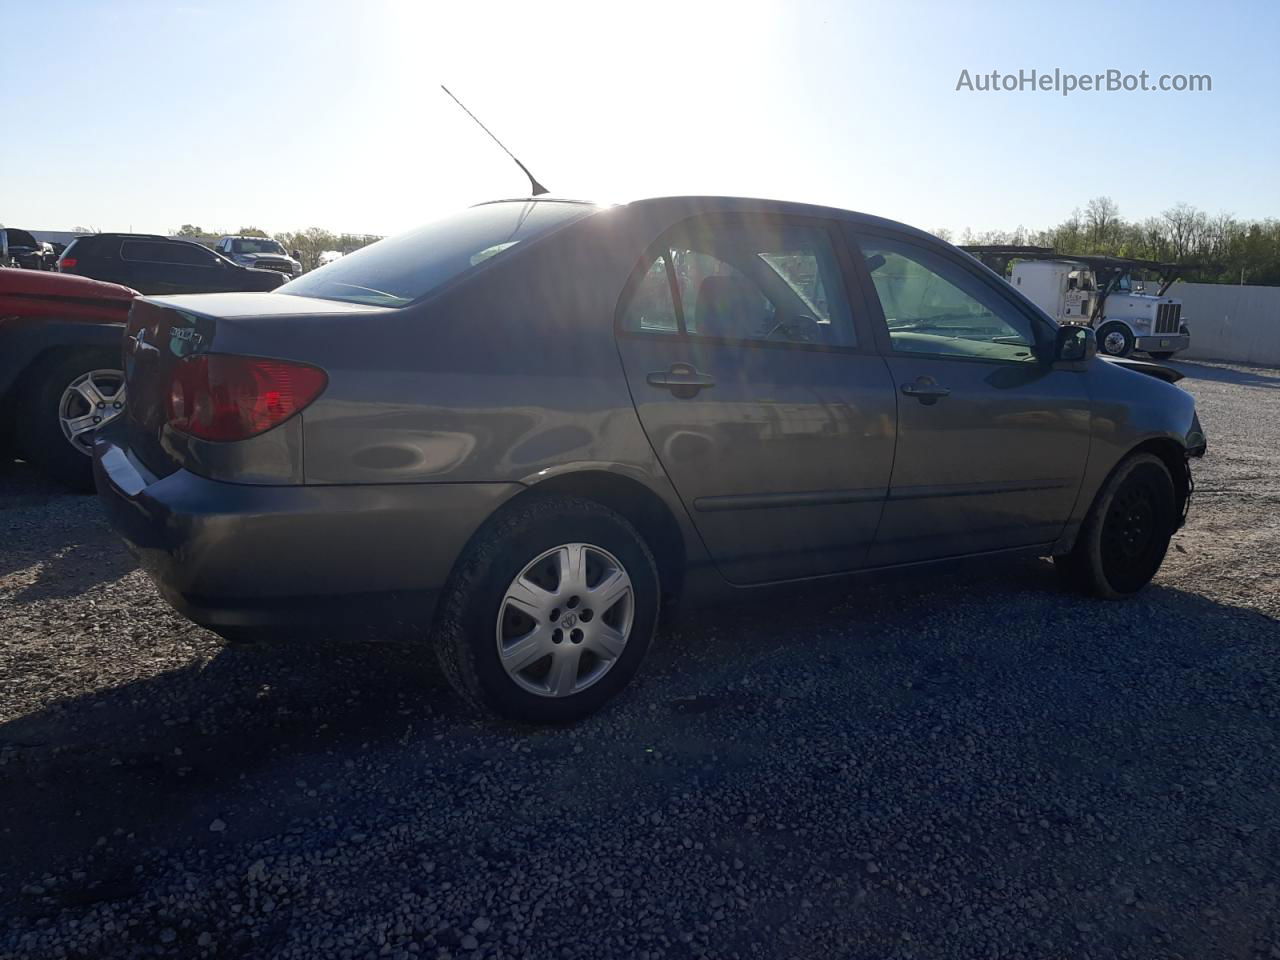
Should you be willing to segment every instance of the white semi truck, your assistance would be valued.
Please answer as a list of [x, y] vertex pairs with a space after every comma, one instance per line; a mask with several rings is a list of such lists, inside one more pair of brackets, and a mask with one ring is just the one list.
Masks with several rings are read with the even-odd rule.
[[[1109, 356], [1122, 357], [1141, 351], [1158, 360], [1166, 360], [1190, 345], [1190, 331], [1181, 314], [1181, 302], [1165, 294], [1180, 272], [1180, 265], [1118, 257], [1061, 255], [1049, 248], [1016, 246], [963, 246], [964, 250], [988, 265], [1061, 324], [1087, 325], [1095, 329], [1099, 351]], [[1135, 279], [1137, 274], [1154, 275], [1157, 279], [1149, 281]]]

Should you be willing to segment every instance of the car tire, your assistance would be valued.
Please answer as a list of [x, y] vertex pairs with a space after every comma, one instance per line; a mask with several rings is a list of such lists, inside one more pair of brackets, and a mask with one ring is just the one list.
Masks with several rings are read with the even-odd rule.
[[[124, 394], [108, 395], [99, 391], [105, 404], [105, 409], [95, 410], [84, 396], [70, 397], [74, 385], [89, 375], [99, 374], [118, 381], [120, 391], [124, 390], [119, 351], [102, 348], [91, 348], [59, 352], [40, 362], [23, 379], [18, 407], [16, 438], [20, 454], [53, 479], [79, 492], [94, 492], [91, 442], [76, 445], [64, 432], [62, 421], [64, 402], [79, 404], [80, 408], [64, 411], [89, 416], [101, 415], [103, 425], [118, 416], [123, 410]], [[113, 406], [117, 395], [122, 406]], [[100, 386], [104, 377], [97, 379]]]
[[1099, 352], [1109, 356], [1118, 357], [1127, 357], [1133, 352], [1135, 341], [1133, 333], [1125, 324], [1113, 321], [1102, 325], [1096, 332], [1096, 341]]
[[660, 582], [654, 558], [643, 538], [623, 516], [593, 501], [576, 497], [534, 496], [510, 505], [485, 524], [465, 550], [447, 584], [433, 630], [435, 651], [447, 680], [470, 704], [511, 719], [538, 724], [570, 723], [598, 710], [631, 681], [647, 651], [660, 614]]
[[1140, 453], [1126, 458], [1114, 470], [1095, 499], [1083, 524], [1071, 553], [1053, 558], [1064, 581], [1098, 597], [1109, 599], [1120, 599], [1136, 593], [1149, 583], [1161, 566], [1179, 519], [1173, 481], [1167, 466], [1155, 455]]

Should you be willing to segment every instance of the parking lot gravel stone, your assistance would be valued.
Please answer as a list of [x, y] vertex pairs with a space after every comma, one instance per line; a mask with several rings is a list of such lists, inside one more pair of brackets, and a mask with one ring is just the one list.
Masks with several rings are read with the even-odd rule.
[[1127, 603], [1098, 602], [1064, 591], [1045, 560], [984, 563], [752, 595], [733, 605], [687, 610], [662, 631], [635, 685], [601, 713], [573, 727], [528, 729], [474, 716], [448, 691], [419, 636], [311, 637], [233, 648], [169, 610], [109, 531], [94, 498], [64, 495], [21, 463], [0, 464], [0, 958], [90, 957], [477, 958], [1243, 958], [1280, 958], [1280, 370], [1182, 363], [1209, 439], [1191, 515], [1153, 587]]

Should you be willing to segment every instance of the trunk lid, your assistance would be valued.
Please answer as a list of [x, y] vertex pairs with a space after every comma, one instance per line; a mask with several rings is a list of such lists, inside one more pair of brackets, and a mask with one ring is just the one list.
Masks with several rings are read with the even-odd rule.
[[123, 362], [127, 395], [126, 424], [129, 446], [146, 467], [161, 476], [171, 473], [179, 466], [177, 459], [163, 446], [163, 428], [167, 420], [167, 398], [173, 366], [184, 356], [203, 350], [212, 338], [216, 324], [212, 319], [174, 309], [154, 300], [138, 299], [130, 310], [123, 347]]
[[[293, 351], [280, 351], [281, 339], [298, 343], [294, 324], [346, 319], [328, 315], [383, 314], [388, 309], [270, 293], [228, 293], [161, 297], [145, 297], [135, 300], [129, 313], [123, 349], [123, 362], [128, 401], [124, 418], [129, 447], [142, 463], [157, 476], [166, 476], [182, 466], [185, 446], [192, 440], [167, 429], [169, 396], [174, 366], [187, 356], [203, 353], [222, 353], [294, 359]], [[271, 327], [288, 324], [289, 337], [271, 336]]]

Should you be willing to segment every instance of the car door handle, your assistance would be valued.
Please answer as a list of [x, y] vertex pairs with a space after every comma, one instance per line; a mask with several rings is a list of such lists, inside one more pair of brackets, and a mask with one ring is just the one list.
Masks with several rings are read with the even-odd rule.
[[902, 384], [901, 391], [904, 395], [917, 398], [924, 405], [933, 405], [939, 400], [950, 395], [950, 389], [938, 384], [930, 378], [922, 377], [913, 382]]
[[689, 363], [675, 363], [666, 371], [651, 372], [647, 376], [647, 381], [650, 385], [670, 389], [678, 396], [692, 396], [702, 389], [715, 386], [715, 378], [700, 372]]

